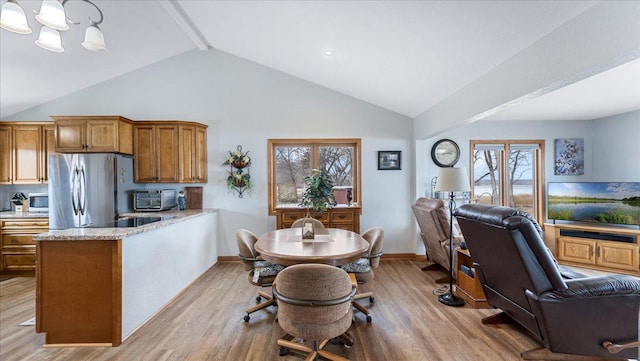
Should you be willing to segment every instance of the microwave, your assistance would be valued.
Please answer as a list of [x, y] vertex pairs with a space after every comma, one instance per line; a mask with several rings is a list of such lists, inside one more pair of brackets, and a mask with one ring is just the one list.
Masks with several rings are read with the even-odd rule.
[[161, 211], [173, 208], [176, 206], [177, 202], [175, 190], [166, 189], [164, 190], [138, 190], [134, 191], [133, 208], [137, 211]]
[[49, 198], [47, 193], [28, 193], [29, 205], [29, 212], [48, 212], [49, 208]]

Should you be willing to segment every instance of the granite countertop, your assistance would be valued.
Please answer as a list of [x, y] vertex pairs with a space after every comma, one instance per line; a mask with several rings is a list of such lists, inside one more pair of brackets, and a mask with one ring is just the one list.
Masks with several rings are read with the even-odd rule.
[[120, 214], [120, 218], [127, 217], [157, 217], [170, 218], [164, 220], [137, 227], [117, 228], [71, 228], [63, 230], [51, 230], [46, 233], [37, 234], [33, 236], [34, 241], [78, 240], [115, 240], [161, 228], [193, 218], [212, 213], [216, 213], [218, 209], [202, 209], [198, 210], [171, 211], [155, 212], [136, 212]]
[[48, 213], [44, 212], [25, 212], [5, 211], [1, 211], [0, 214], [0, 219], [8, 219], [31, 218], [48, 218]]

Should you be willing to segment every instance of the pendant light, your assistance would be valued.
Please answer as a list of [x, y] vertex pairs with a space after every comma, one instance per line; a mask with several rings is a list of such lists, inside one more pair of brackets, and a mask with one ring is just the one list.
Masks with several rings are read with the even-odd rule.
[[[43, 0], [40, 7], [40, 11], [36, 13], [35, 17], [37, 21], [43, 25], [40, 31], [38, 39], [34, 42], [41, 48], [55, 52], [64, 52], [60, 31], [65, 31], [69, 30], [69, 23], [76, 25], [81, 24], [68, 18], [65, 12], [65, 6], [68, 0]], [[24, 11], [17, 2], [16, 0], [8, 0], [3, 4], [0, 16], [0, 28], [13, 32], [21, 34], [29, 34], [33, 31], [29, 26]], [[85, 31], [85, 38], [81, 45], [86, 49], [96, 52], [106, 52], [107, 50], [104, 39], [104, 35], [98, 25], [103, 22], [104, 17], [102, 12], [98, 6], [89, 0], [80, 0], [76, 2], [90, 3], [99, 13], [99, 20], [96, 21], [89, 17], [90, 24]]]
[[27, 22], [26, 16], [23, 9], [19, 6], [15, 0], [9, 0], [3, 4], [0, 16], [0, 28], [16, 33], [21, 34], [28, 34], [32, 33], [32, 29], [29, 26]]

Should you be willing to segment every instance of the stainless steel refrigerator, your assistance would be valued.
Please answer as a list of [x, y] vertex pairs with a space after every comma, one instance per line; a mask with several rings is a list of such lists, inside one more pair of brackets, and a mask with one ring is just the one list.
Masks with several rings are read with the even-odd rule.
[[58, 154], [50, 155], [48, 175], [49, 205], [49, 229], [64, 229], [112, 222], [117, 218], [119, 213], [131, 211], [131, 200], [130, 195], [135, 187], [133, 181], [133, 158], [121, 155], [101, 153], [97, 154]]

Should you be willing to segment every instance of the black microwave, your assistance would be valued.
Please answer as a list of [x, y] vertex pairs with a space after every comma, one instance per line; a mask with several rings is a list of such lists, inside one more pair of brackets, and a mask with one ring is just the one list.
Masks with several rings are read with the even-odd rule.
[[28, 193], [29, 203], [29, 212], [48, 212], [49, 208], [48, 195], [47, 193]]

